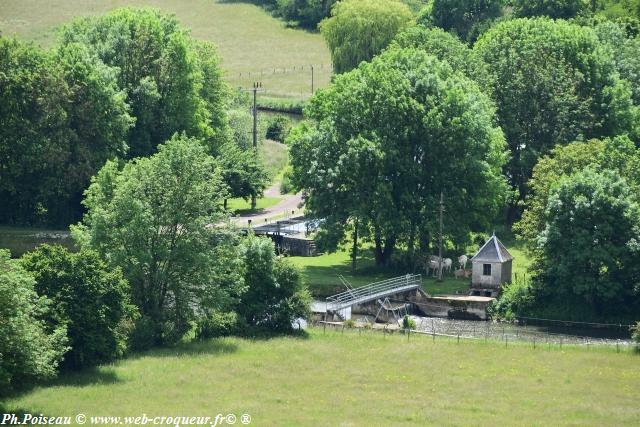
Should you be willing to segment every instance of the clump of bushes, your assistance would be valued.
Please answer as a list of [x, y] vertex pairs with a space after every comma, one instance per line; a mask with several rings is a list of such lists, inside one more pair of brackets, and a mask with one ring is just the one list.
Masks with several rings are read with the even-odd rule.
[[414, 330], [416, 329], [416, 325], [415, 320], [410, 318], [409, 316], [405, 315], [403, 318], [402, 326], [405, 330], [407, 329]]
[[494, 318], [498, 318], [510, 321], [513, 320], [518, 313], [523, 313], [527, 308], [531, 307], [535, 300], [533, 290], [530, 281], [525, 277], [520, 277], [516, 276], [513, 282], [503, 287], [501, 295], [497, 302], [490, 306], [489, 311], [490, 316]]
[[277, 115], [269, 121], [266, 132], [266, 138], [283, 143], [288, 135], [291, 128], [291, 121], [286, 117], [281, 115]]
[[233, 335], [242, 332], [243, 328], [240, 323], [237, 313], [233, 312], [215, 312], [198, 322], [196, 334], [198, 339], [203, 339], [227, 336]]
[[280, 194], [289, 194], [294, 192], [294, 187], [292, 182], [292, 178], [293, 170], [291, 166], [287, 166], [283, 174], [282, 180], [280, 184]]
[[62, 367], [69, 369], [78, 369], [109, 361], [125, 354], [132, 321], [137, 315], [137, 310], [129, 301], [130, 289], [120, 269], [110, 269], [95, 251], [86, 249], [74, 254], [61, 246], [42, 245], [35, 251], [25, 254], [21, 260], [22, 266], [34, 276], [36, 283], [35, 288], [39, 295], [48, 297], [52, 302], [51, 309], [45, 319], [51, 328], [66, 327], [70, 349], [65, 355]]
[[33, 276], [26, 271], [17, 260], [11, 260], [9, 250], [0, 250], [0, 397], [14, 386], [30, 380], [51, 378], [56, 375], [58, 365], [67, 349], [66, 327], [62, 324], [55, 328], [49, 328], [44, 318], [49, 315], [51, 303], [48, 299], [37, 295]]

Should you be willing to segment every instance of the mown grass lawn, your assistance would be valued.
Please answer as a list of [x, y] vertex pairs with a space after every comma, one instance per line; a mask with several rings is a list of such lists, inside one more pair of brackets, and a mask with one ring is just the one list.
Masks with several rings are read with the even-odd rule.
[[311, 77], [309, 64], [325, 64], [314, 68], [315, 88], [326, 86], [331, 79], [330, 54], [320, 34], [288, 28], [280, 21], [272, 17], [260, 7], [249, 2], [220, 0], [1, 0], [0, 5], [0, 31], [3, 36], [17, 36], [44, 45], [51, 45], [55, 40], [55, 29], [77, 17], [103, 14], [112, 9], [129, 6], [157, 8], [167, 13], [174, 13], [184, 27], [191, 30], [192, 35], [196, 38], [213, 42], [218, 46], [227, 80], [234, 86], [248, 87], [255, 81], [261, 81], [266, 91], [263, 95], [282, 97], [306, 98], [310, 95]]
[[627, 350], [618, 354], [613, 349], [568, 347], [547, 349], [523, 344], [506, 347], [500, 343], [466, 342], [412, 335], [409, 341], [400, 334], [388, 335], [372, 332], [345, 331], [343, 335], [335, 331], [313, 329], [308, 338], [279, 338], [267, 340], [222, 339], [165, 350], [157, 350], [85, 373], [65, 376], [51, 385], [37, 388], [6, 401], [5, 410], [51, 415], [130, 415], [167, 416], [178, 415], [203, 416], [221, 413], [250, 414], [254, 426], [305, 426], [328, 425], [361, 426], [562, 426], [637, 426], [640, 412], [636, 397], [640, 394], [640, 357]]

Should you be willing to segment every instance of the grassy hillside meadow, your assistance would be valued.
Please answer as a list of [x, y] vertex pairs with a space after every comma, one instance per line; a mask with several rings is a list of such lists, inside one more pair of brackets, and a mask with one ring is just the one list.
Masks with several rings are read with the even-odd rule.
[[39, 387], [7, 401], [5, 410], [51, 415], [123, 416], [134, 415], [163, 416], [182, 415], [215, 417], [217, 413], [250, 414], [255, 426], [300, 426], [323, 425], [361, 426], [514, 426], [525, 425], [636, 426], [640, 415], [637, 397], [640, 393], [640, 373], [637, 355], [625, 350], [618, 354], [609, 348], [539, 347], [534, 350], [531, 345], [469, 342], [412, 335], [409, 341], [402, 334], [384, 335], [378, 332], [347, 330], [342, 335], [336, 331], [312, 329], [308, 338], [280, 338], [267, 340], [221, 339], [151, 352], [83, 373], [63, 376], [50, 386]]
[[248, 2], [217, 0], [51, 0], [1, 0], [0, 5], [0, 33], [4, 36], [14, 35], [48, 47], [55, 42], [55, 28], [79, 16], [99, 15], [116, 8], [129, 6], [157, 8], [167, 13], [175, 14], [183, 26], [190, 30], [194, 37], [216, 43], [222, 58], [227, 80], [234, 86], [249, 87], [253, 81], [262, 81], [265, 90], [262, 96], [305, 98], [311, 94], [311, 73], [309, 65], [315, 64], [315, 88], [328, 84], [330, 77], [330, 54], [320, 34], [285, 27], [282, 22], [272, 17], [261, 8]]

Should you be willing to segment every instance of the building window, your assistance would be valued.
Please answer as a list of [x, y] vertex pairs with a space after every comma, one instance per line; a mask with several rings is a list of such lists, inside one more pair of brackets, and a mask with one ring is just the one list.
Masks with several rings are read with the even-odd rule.
[[483, 264], [483, 275], [486, 276], [491, 276], [491, 264]]

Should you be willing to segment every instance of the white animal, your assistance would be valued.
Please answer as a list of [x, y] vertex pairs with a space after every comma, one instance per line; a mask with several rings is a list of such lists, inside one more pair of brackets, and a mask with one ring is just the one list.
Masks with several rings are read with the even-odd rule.
[[468, 257], [465, 255], [460, 255], [462, 256], [458, 257], [458, 261], [460, 268], [460, 269], [464, 270], [466, 266], [467, 260], [468, 262]]
[[452, 260], [449, 258], [445, 258], [443, 261], [443, 270], [444, 268], [447, 272], [451, 272], [452, 264]]

